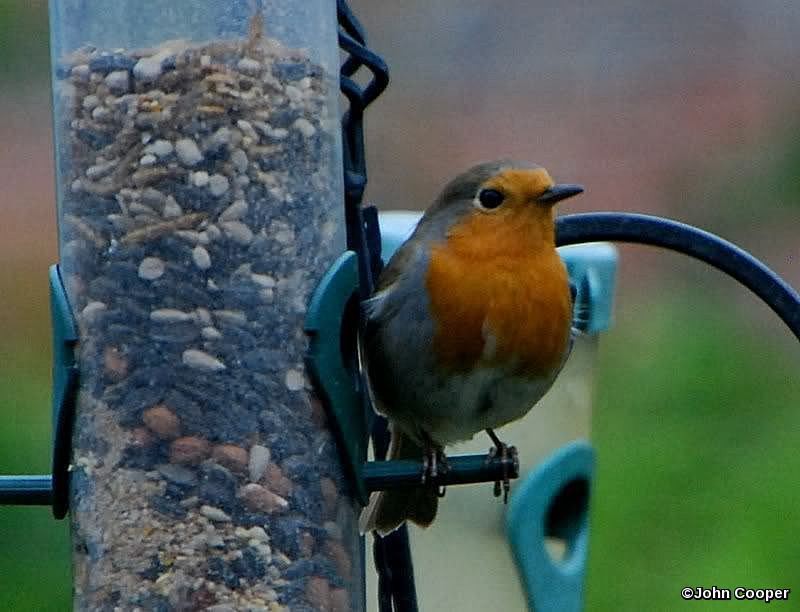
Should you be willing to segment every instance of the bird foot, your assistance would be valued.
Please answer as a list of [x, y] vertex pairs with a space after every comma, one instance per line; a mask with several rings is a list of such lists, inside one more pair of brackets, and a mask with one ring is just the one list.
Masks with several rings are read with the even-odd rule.
[[421, 477], [422, 484], [434, 483], [439, 476], [445, 473], [449, 470], [449, 464], [446, 456], [441, 448], [433, 446], [427, 448], [423, 457], [423, 467]]
[[487, 433], [491, 438], [494, 445], [488, 452], [488, 460], [489, 462], [498, 457], [502, 460], [503, 470], [503, 478], [494, 482], [494, 496], [499, 498], [502, 492], [504, 504], [507, 504], [510, 487], [510, 474], [509, 464], [518, 464], [518, 453], [515, 446], [510, 446], [500, 440], [496, 435], [492, 429], [486, 429]]
[[[422, 483], [434, 486], [437, 478], [449, 470], [449, 464], [446, 456], [440, 448], [433, 447], [428, 449], [423, 457], [423, 469], [421, 477]], [[437, 496], [442, 499], [446, 493], [446, 488], [443, 484], [442, 486], [437, 487]]]

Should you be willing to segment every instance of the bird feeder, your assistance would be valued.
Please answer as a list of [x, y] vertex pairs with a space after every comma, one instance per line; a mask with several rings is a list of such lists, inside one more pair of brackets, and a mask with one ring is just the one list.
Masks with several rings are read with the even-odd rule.
[[[434, 528], [409, 540], [405, 527], [375, 544], [376, 581], [367, 600], [365, 562], [356, 520], [371, 491], [419, 484], [423, 461], [381, 461], [385, 452], [380, 419], [375, 419], [355, 353], [360, 302], [370, 294], [382, 264], [408, 235], [419, 215], [382, 214], [360, 204], [366, 182], [362, 114], [388, 83], [386, 64], [366, 47], [364, 32], [344, 2], [272, 0], [118, 0], [59, 0], [50, 3], [60, 264], [50, 270], [54, 341], [53, 391], [54, 443], [52, 476], [0, 476], [0, 503], [51, 505], [56, 518], [71, 516], [76, 609], [364, 611], [375, 596], [382, 611], [417, 611], [412, 555], [425, 608], [580, 610], [587, 548], [587, 517], [594, 458], [588, 437], [597, 336], [610, 325], [616, 252], [600, 241], [640, 242], [686, 253], [730, 274], [764, 300], [800, 339], [800, 295], [752, 256], [707, 232], [664, 219], [623, 213], [573, 215], [557, 219], [556, 238], [575, 290], [575, 325], [582, 333], [558, 383], [533, 414], [504, 430], [504, 438], [518, 446], [521, 458], [488, 455], [481, 440], [451, 450], [448, 467], [431, 484], [490, 483], [519, 476], [507, 507], [491, 496], [489, 487], [450, 488]], [[353, 76], [362, 68], [372, 75], [365, 86]], [[339, 90], [348, 104], [340, 119]], [[367, 460], [371, 433], [374, 460]]]

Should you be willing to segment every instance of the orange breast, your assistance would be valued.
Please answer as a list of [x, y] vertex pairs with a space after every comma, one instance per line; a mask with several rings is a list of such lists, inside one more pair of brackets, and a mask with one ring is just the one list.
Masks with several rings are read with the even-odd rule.
[[520, 372], [535, 376], [548, 376], [561, 364], [568, 345], [571, 322], [571, 304], [566, 271], [550, 239], [543, 241], [525, 219], [487, 224], [484, 217], [478, 225], [467, 223], [449, 235], [448, 239], [433, 248], [426, 280], [435, 326], [434, 349], [441, 363], [457, 371], [463, 371], [481, 364], [513, 365]]

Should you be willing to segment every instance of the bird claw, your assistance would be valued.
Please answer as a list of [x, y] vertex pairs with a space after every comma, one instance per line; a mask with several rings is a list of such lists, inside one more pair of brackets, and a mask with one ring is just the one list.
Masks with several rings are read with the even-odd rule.
[[427, 450], [423, 457], [423, 467], [421, 475], [421, 484], [427, 484], [437, 478], [439, 472], [437, 455], [435, 451]]
[[500, 440], [491, 429], [487, 429], [487, 432], [491, 438], [495, 446], [491, 447], [488, 453], [487, 464], [499, 456], [502, 462], [503, 470], [503, 475], [502, 479], [495, 481], [493, 491], [495, 497], [499, 497], [503, 494], [503, 503], [507, 505], [510, 488], [509, 460], [514, 464], [518, 464], [518, 452], [515, 446], [510, 446]]
[[[434, 484], [438, 477], [449, 471], [449, 465], [447, 458], [442, 449], [431, 445], [425, 452], [423, 456], [423, 467], [421, 475], [421, 480], [422, 484]], [[444, 497], [444, 493], [441, 493], [440, 497]]]

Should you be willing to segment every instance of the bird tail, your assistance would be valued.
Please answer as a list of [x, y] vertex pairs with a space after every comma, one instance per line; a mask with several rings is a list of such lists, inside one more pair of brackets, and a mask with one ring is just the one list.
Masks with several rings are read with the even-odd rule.
[[[382, 536], [387, 535], [401, 526], [407, 519], [422, 527], [428, 527], [436, 516], [438, 505], [437, 487], [422, 486], [420, 487], [408, 487], [372, 493], [368, 506], [362, 511], [359, 521], [359, 529], [362, 534], [375, 530]], [[394, 427], [391, 434], [391, 440], [387, 459], [418, 459], [424, 455], [424, 449], [412, 439]]]

